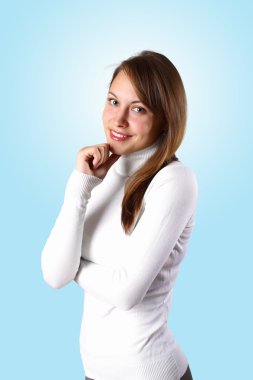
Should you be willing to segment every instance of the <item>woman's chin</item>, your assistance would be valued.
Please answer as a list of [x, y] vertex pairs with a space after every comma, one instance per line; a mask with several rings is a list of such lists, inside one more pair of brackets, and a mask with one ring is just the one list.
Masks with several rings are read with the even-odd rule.
[[121, 155], [125, 153], [121, 151], [123, 150], [121, 149], [120, 149], [111, 145], [110, 146], [110, 152], [117, 155]]
[[120, 144], [116, 144], [111, 141], [109, 142], [108, 140], [108, 143], [110, 147], [110, 152], [117, 155], [121, 155], [124, 154], [124, 149], [121, 149], [123, 148], [118, 145]]

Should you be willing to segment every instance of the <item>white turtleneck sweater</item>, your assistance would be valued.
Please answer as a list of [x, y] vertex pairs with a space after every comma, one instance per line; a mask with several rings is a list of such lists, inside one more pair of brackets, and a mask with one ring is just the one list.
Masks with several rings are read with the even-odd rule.
[[42, 268], [45, 281], [54, 288], [59, 288], [74, 280], [84, 289], [84, 308], [80, 339], [81, 354], [86, 375], [91, 378], [97, 380], [178, 380], [185, 372], [188, 362], [175, 340], [167, 324], [168, 314], [171, 303], [173, 286], [179, 270], [179, 266], [185, 255], [187, 246], [195, 221], [195, 211], [197, 203], [197, 185], [195, 176], [191, 170], [180, 161], [174, 161], [159, 171], [150, 184], [145, 194], [141, 214], [131, 234], [126, 236], [121, 224], [121, 205], [126, 180], [159, 148], [156, 142], [149, 148], [121, 157], [109, 170], [104, 180], [73, 170], [67, 184], [64, 201], [58, 217], [42, 252]]

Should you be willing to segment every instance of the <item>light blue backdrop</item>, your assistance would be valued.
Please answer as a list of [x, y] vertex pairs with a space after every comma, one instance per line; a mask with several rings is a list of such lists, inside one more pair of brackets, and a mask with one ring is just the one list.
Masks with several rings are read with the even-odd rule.
[[246, 1], [112, 1], [27, 1], [0, 2], [0, 62], [1, 214], [1, 355], [0, 378], [6, 380], [22, 379], [31, 380], [82, 380], [84, 376], [79, 351], [79, 334], [83, 297], [81, 290], [73, 283], [58, 291], [50, 288], [43, 282], [40, 266], [40, 254], [62, 203], [66, 181], [74, 166], [77, 151], [83, 146], [104, 141], [101, 116], [107, 85], [114, 65], [132, 54], [145, 49], [156, 50], [168, 56], [178, 68], [184, 81], [188, 97], [189, 111], [187, 135], [178, 153], [180, 159], [195, 171], [199, 184], [199, 199], [197, 222], [187, 255], [176, 283], [170, 323], [178, 340], [189, 359], [195, 380], [234, 380], [252, 378], [252, 245], [249, 240], [252, 235], [252, 81], [252, 1]]

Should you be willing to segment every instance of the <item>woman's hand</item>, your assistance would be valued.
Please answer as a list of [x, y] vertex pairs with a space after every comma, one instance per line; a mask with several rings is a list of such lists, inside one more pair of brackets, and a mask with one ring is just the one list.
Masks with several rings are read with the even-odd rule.
[[93, 146], [85, 147], [78, 152], [77, 159], [76, 169], [81, 172], [86, 174], [95, 176], [99, 178], [103, 179], [107, 173], [110, 167], [117, 161], [120, 156], [113, 154], [110, 155], [110, 148], [109, 144], [101, 144]]

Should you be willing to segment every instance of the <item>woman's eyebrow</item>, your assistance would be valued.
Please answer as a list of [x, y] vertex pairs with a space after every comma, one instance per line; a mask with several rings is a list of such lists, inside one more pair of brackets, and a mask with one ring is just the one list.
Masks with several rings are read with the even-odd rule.
[[[144, 103], [140, 100], [135, 100], [131, 102], [131, 104], [136, 103]], [[117, 95], [110, 91], [107, 93], [110, 94], [114, 96], [116, 98], [118, 98]]]

